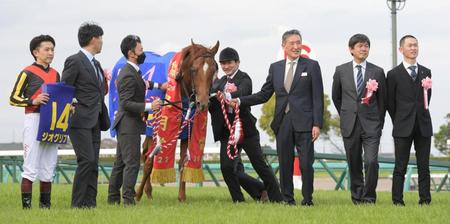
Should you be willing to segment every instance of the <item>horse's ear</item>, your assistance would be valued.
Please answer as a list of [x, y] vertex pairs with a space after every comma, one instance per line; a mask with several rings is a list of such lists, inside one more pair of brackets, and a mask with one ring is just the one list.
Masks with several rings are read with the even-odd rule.
[[191, 39], [191, 45], [195, 45], [195, 44], [192, 38]]
[[219, 46], [219, 41], [217, 41], [216, 45], [212, 48], [211, 49], [211, 53], [213, 53], [215, 55], [217, 53]]

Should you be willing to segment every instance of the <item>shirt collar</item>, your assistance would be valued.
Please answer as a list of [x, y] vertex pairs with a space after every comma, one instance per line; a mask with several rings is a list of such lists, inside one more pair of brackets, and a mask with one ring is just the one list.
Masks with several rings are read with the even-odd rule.
[[83, 48], [81, 48], [81, 50], [86, 56], [91, 63], [92, 61], [92, 60], [94, 57], [95, 56], [88, 51]]
[[415, 64], [410, 64], [405, 61], [401, 62], [403, 63], [403, 65], [408, 72], [408, 68], [411, 66], [416, 66], [416, 70], [418, 67], [417, 61]]
[[128, 61], [126, 62], [131, 65], [138, 73], [140, 69], [139, 70], [139, 66], [132, 62]]
[[46, 72], [48, 72], [50, 68], [50, 65], [46, 66], [48, 67], [46, 68], [43, 66], [35, 62], [32, 64], [38, 67]]
[[299, 58], [299, 57], [293, 60], [289, 60], [291, 59], [286, 58], [286, 65], [289, 65], [290, 62], [295, 62], [294, 66], [298, 64]]
[[353, 64], [353, 68], [356, 68], [357, 65], [361, 65], [362, 69], [366, 69], [367, 62], [365, 59], [362, 63], [358, 64], [353, 60], [352, 62]]
[[239, 70], [238, 68], [233, 74], [229, 76], [227, 75], [228, 76], [227, 79], [233, 79]]

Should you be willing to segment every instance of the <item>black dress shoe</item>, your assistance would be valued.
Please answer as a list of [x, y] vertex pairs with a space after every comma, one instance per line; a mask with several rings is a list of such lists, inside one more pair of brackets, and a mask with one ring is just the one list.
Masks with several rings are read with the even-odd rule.
[[369, 205], [373, 205], [377, 202], [373, 199], [365, 199], [361, 202], [363, 202], [363, 204]]
[[296, 202], [294, 201], [285, 201], [285, 203], [284, 201], [285, 205], [291, 206], [295, 206], [296, 204]]
[[393, 202], [393, 205], [403, 207], [405, 206], [405, 203], [403, 202]]
[[311, 201], [302, 201], [301, 204], [303, 206], [314, 206], [314, 203]]
[[419, 201], [419, 205], [421, 206], [426, 205], [430, 205], [431, 201], [427, 200], [423, 200], [425, 201]]

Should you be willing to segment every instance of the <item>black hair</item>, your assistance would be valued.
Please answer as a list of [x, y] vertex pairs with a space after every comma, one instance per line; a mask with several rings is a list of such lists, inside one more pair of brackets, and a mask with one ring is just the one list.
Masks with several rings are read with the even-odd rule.
[[55, 42], [54, 38], [49, 35], [41, 35], [34, 37], [30, 42], [30, 50], [31, 54], [36, 61], [36, 58], [33, 53], [33, 51], [39, 48], [41, 43], [44, 42], [51, 42], [55, 47]]
[[352, 49], [353, 49], [356, 44], [359, 43], [367, 43], [370, 49], [370, 41], [368, 37], [366, 35], [362, 34], [354, 34], [349, 40], [348, 46]]
[[417, 40], [417, 38], [412, 35], [408, 35], [410, 34], [404, 36], [400, 39], [399, 43], [400, 47], [402, 46], [407, 38], [412, 38]]
[[82, 48], [83, 47], [87, 46], [92, 39], [92, 38], [97, 37], [103, 36], [103, 30], [100, 26], [95, 23], [91, 22], [85, 22], [79, 27], [78, 34], [78, 38], [79, 44]]
[[126, 59], [128, 59], [128, 51], [132, 51], [136, 48], [137, 44], [137, 43], [141, 43], [141, 39], [136, 35], [127, 35], [122, 41], [120, 46], [122, 54], [123, 54]]

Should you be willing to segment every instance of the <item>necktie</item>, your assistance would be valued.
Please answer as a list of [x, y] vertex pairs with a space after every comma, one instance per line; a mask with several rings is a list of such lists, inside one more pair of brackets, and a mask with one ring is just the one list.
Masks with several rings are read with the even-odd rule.
[[407, 68], [410, 69], [411, 72], [410, 75], [414, 81], [416, 80], [417, 76], [416, 70], [415, 72], [416, 66], [414, 65], [410, 66]]
[[94, 57], [92, 60], [92, 61], [94, 68], [97, 78], [98, 82], [101, 83], [102, 81], [101, 74], [98, 67], [98, 63]]
[[[289, 94], [290, 90], [293, 80], [293, 68], [295, 64], [296, 63], [292, 61], [288, 63], [290, 64], [290, 66], [287, 73], [284, 84], [285, 89]], [[285, 113], [289, 112], [289, 101], [285, 109]]]
[[364, 85], [363, 87], [363, 83], [362, 66], [360, 65], [356, 65], [357, 70], [358, 68], [357, 79], [357, 94], [360, 95], [362, 93], [363, 89]]

